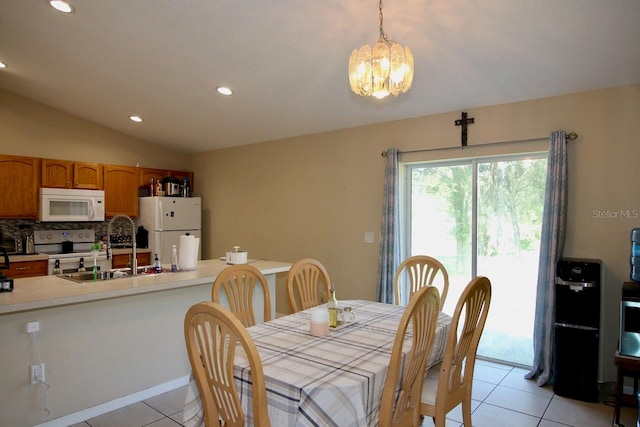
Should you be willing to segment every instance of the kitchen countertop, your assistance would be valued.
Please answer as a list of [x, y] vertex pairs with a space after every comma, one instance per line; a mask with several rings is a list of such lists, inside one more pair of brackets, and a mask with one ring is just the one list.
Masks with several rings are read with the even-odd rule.
[[10, 263], [15, 262], [20, 262], [37, 261], [48, 260], [48, 256], [47, 254], [43, 254], [35, 253], [37, 254], [21, 255], [9, 255], [9, 261]]
[[[200, 285], [213, 282], [218, 274], [227, 266], [225, 262], [218, 259], [198, 261], [197, 270], [172, 273], [166, 272], [159, 274], [147, 274], [124, 278], [92, 282], [78, 283], [55, 276], [44, 276], [14, 279], [14, 291], [0, 293], [0, 314], [12, 313], [120, 297]], [[290, 263], [262, 260], [249, 260], [249, 263], [256, 267], [265, 275], [288, 271], [292, 267]], [[163, 267], [168, 272], [169, 265]], [[27, 255], [31, 258], [37, 255]]]

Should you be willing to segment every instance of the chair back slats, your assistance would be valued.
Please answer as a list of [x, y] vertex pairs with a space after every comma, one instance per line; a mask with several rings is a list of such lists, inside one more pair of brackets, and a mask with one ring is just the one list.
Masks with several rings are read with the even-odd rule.
[[[491, 287], [488, 279], [480, 276], [473, 279], [462, 294], [453, 316], [442, 365], [442, 371], [448, 373], [443, 377], [447, 379], [447, 388], [451, 393], [461, 387], [468, 379], [472, 378], [478, 346], [487, 317], [491, 294]], [[450, 363], [444, 363], [449, 355], [451, 349]], [[461, 322], [463, 326], [459, 334], [455, 333], [459, 328]]]
[[197, 316], [194, 320], [194, 325], [201, 356], [205, 366], [207, 383], [212, 390], [215, 405], [220, 412], [222, 418], [232, 423], [244, 423], [244, 414], [238, 410], [241, 406], [235, 386], [233, 374], [233, 359], [230, 364], [228, 354], [235, 354], [236, 340], [224, 324], [210, 321], [207, 316]]
[[212, 300], [215, 302], [220, 302], [220, 292], [224, 291], [227, 297], [231, 311], [237, 316], [245, 327], [249, 327], [255, 325], [256, 321], [253, 303], [253, 295], [256, 286], [260, 286], [263, 290], [264, 300], [264, 321], [271, 320], [271, 308], [270, 295], [266, 278], [259, 270], [248, 264], [238, 264], [226, 268], [216, 277], [212, 289]]
[[420, 411], [423, 416], [430, 416], [434, 418], [436, 427], [444, 427], [446, 414], [452, 409], [461, 403], [464, 426], [471, 426], [471, 399], [473, 375], [478, 345], [486, 322], [491, 299], [491, 283], [486, 277], [478, 276], [471, 280], [462, 293], [455, 308], [447, 337], [443, 359], [439, 366], [439, 375], [436, 381], [425, 380], [423, 396], [435, 396], [435, 402], [430, 401], [431, 397], [421, 403]]
[[256, 347], [246, 329], [235, 315], [218, 303], [212, 302], [202, 302], [191, 307], [185, 317], [184, 328], [185, 338], [189, 359], [202, 401], [206, 426], [242, 427], [245, 423], [246, 419], [234, 380], [234, 360], [238, 343], [244, 350], [250, 365], [252, 386], [252, 413], [256, 426], [269, 426], [264, 377], [260, 360]]
[[[418, 426], [421, 394], [426, 361], [432, 346], [439, 312], [439, 291], [434, 287], [427, 285], [414, 294], [404, 312], [399, 325], [394, 342], [388, 372], [385, 381], [381, 400], [380, 417], [380, 426]], [[405, 337], [410, 323], [412, 327], [412, 343], [409, 353], [403, 363], [402, 354]], [[395, 393], [399, 383], [399, 391]]]
[[317, 260], [310, 258], [305, 258], [294, 263], [288, 273], [286, 281], [289, 300], [294, 313], [303, 310], [316, 306], [324, 302], [322, 298], [328, 298], [329, 294], [330, 284], [329, 276], [324, 266]]
[[396, 271], [394, 279], [394, 289], [395, 303], [400, 305], [400, 287], [407, 286], [408, 293], [408, 300], [416, 292], [424, 286], [437, 286], [440, 293], [440, 297], [441, 309], [445, 302], [448, 291], [449, 283], [448, 272], [440, 261], [432, 257], [424, 255], [417, 255], [405, 259], [400, 265]]

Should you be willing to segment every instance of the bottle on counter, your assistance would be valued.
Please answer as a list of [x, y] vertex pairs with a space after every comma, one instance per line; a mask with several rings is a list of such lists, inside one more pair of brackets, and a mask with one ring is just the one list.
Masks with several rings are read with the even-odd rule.
[[171, 258], [171, 271], [173, 272], [177, 272], [178, 270], [177, 266], [178, 264], [178, 260], [177, 249], [176, 245], [172, 245]]
[[54, 264], [54, 268], [53, 269], [52, 274], [55, 275], [61, 274], [60, 264], [60, 260], [58, 259], [56, 259]]
[[78, 272], [82, 272], [86, 271], [86, 269], [84, 265], [84, 258], [80, 258], [79, 263]]
[[330, 296], [329, 300], [327, 304], [329, 315], [329, 327], [334, 328], [338, 327], [338, 303], [333, 285], [332, 284], [330, 291]]
[[183, 179], [182, 186], [182, 196], [185, 197], [190, 197], [190, 188], [188, 176]]
[[154, 273], [161, 273], [162, 271], [162, 267], [159, 259], [157, 253], [155, 255], [153, 266]]

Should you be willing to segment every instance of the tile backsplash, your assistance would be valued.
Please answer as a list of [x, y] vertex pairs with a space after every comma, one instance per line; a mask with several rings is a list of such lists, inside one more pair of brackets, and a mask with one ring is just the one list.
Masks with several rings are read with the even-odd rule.
[[[83, 229], [95, 229], [96, 239], [100, 239], [107, 233], [108, 221], [102, 222], [58, 222], [38, 222], [33, 220], [21, 219], [12, 219], [10, 220], [0, 220], [0, 227], [1, 235], [0, 244], [8, 249], [13, 248], [15, 238], [21, 236], [22, 232], [29, 233], [39, 230], [50, 229], [68, 229], [72, 230]], [[130, 235], [134, 237], [136, 230], [131, 230], [131, 225], [126, 221], [122, 221], [116, 220], [112, 226], [112, 234]]]

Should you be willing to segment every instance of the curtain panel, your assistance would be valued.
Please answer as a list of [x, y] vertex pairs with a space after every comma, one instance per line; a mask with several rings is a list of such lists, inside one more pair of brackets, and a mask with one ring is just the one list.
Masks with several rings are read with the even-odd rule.
[[400, 237], [399, 216], [399, 177], [398, 170], [399, 166], [398, 149], [387, 149], [387, 162], [385, 170], [385, 180], [383, 201], [379, 265], [378, 266], [377, 291], [377, 301], [385, 303], [394, 303], [394, 296], [393, 281], [396, 269], [399, 265], [400, 251], [400, 246], [399, 241]]
[[561, 258], [563, 253], [566, 229], [567, 193], [567, 161], [566, 138], [564, 131], [553, 131], [550, 137], [543, 217], [541, 236], [533, 342], [534, 348], [534, 358], [532, 368], [524, 377], [529, 378], [537, 377], [537, 385], [542, 386], [552, 381], [553, 377], [553, 352], [555, 297], [555, 271], [556, 261]]

